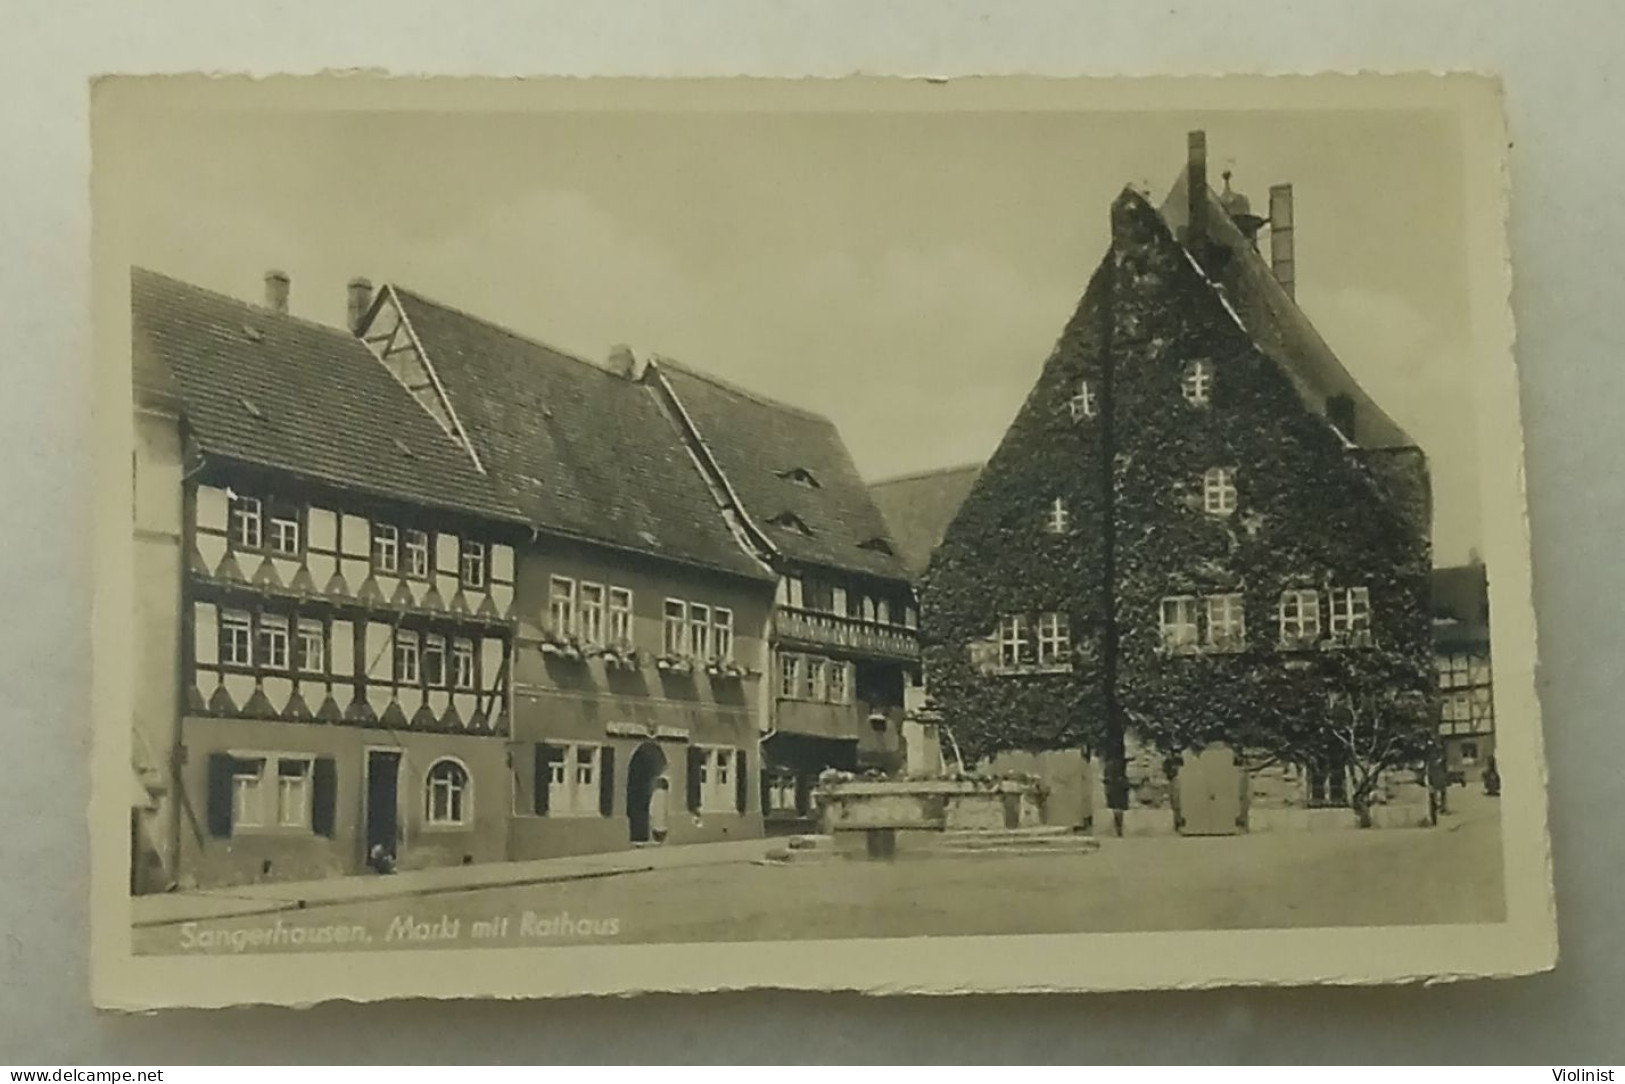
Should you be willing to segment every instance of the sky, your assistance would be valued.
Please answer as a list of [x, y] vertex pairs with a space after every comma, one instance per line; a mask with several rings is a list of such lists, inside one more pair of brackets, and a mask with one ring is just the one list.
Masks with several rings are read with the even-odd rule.
[[1232, 168], [1234, 185], [1264, 211], [1272, 182], [1295, 185], [1298, 301], [1359, 382], [1428, 452], [1434, 481], [1436, 563], [1463, 562], [1481, 537], [1470, 395], [1472, 368], [1460, 133], [1446, 113], [1387, 111], [793, 113], [214, 111], [156, 114], [97, 134], [96, 167], [113, 169], [133, 262], [246, 300], [260, 300], [266, 269], [287, 271], [295, 314], [341, 326], [350, 277], [396, 282], [586, 358], [603, 359], [617, 342], [670, 357], [834, 419], [866, 479], [985, 460], [1014, 416], [1107, 246], [1109, 204], [1126, 183], [1149, 188], [1160, 201], [1182, 167], [1187, 129], [1207, 130], [1211, 179]]

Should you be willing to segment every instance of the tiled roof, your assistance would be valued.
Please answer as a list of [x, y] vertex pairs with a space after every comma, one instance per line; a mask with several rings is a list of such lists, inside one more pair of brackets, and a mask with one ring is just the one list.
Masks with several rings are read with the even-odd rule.
[[923, 574], [933, 553], [970, 492], [982, 469], [981, 463], [917, 473], [872, 483], [870, 493], [885, 519], [898, 552], [915, 578]]
[[285, 471], [310, 479], [400, 501], [513, 522], [523, 517], [473, 465], [467, 454], [429, 416], [356, 338], [342, 331], [255, 306], [138, 267], [131, 274], [134, 362], [140, 389], [162, 388], [165, 371], [203, 454]]
[[[1218, 282], [1255, 344], [1281, 367], [1308, 406], [1323, 414], [1328, 396], [1345, 395], [1354, 403], [1358, 420], [1354, 443], [1367, 448], [1415, 448], [1415, 441], [1364, 391], [1273, 273], [1267, 261], [1237, 228], [1217, 195], [1209, 188], [1207, 213], [1208, 237], [1231, 253], [1218, 274]], [[1159, 211], [1177, 237], [1181, 235], [1189, 220], [1188, 183], [1183, 171]]]
[[792, 560], [896, 580], [908, 580], [908, 571], [835, 425], [825, 417], [775, 401], [663, 358], [656, 364], [752, 521], [765, 533], [775, 548]]
[[390, 287], [487, 470], [536, 527], [617, 547], [765, 580], [772, 575], [744, 549], [728, 527], [718, 505], [652, 390], [604, 368], [398, 286]]

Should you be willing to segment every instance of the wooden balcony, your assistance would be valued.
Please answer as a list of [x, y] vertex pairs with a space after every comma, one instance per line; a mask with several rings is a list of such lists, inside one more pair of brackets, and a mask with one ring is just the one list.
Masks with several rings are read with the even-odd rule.
[[902, 626], [883, 624], [827, 613], [780, 605], [774, 612], [774, 640], [778, 645], [815, 649], [833, 649], [852, 655], [912, 662], [920, 658], [916, 630]]

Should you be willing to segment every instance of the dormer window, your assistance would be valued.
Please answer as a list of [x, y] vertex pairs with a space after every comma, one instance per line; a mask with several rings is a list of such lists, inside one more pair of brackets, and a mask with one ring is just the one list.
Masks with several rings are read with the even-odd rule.
[[811, 471], [800, 466], [777, 472], [777, 477], [795, 484], [814, 489], [822, 487]]
[[1209, 403], [1213, 379], [1212, 363], [1205, 359], [1199, 359], [1192, 362], [1186, 367], [1182, 383], [1182, 390], [1185, 400], [1194, 406], [1204, 406]]
[[1096, 400], [1092, 388], [1087, 380], [1079, 379], [1076, 384], [1069, 400], [1069, 409], [1072, 420], [1075, 422], [1094, 417], [1096, 413]]
[[894, 551], [888, 540], [882, 537], [876, 536], [859, 543], [859, 548], [893, 556]]
[[1203, 479], [1203, 503], [1204, 511], [1211, 515], [1230, 515], [1236, 511], [1238, 499], [1234, 468], [1224, 467], [1214, 467], [1205, 472]]
[[784, 511], [766, 521], [772, 526], [799, 534], [803, 536], [811, 536], [812, 532], [805, 522], [793, 513], [788, 511]]
[[1070, 514], [1065, 500], [1059, 496], [1052, 501], [1047, 518], [1047, 530], [1053, 534], [1063, 534], [1068, 530], [1070, 522]]

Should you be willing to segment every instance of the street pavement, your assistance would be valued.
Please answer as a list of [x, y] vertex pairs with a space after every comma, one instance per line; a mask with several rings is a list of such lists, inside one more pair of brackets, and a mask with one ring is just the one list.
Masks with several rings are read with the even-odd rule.
[[[841, 859], [776, 866], [756, 865], [760, 845], [705, 855], [697, 847], [593, 857], [579, 866], [586, 874], [515, 883], [452, 885], [410, 895], [287, 902], [279, 910], [211, 917], [215, 912], [178, 910], [163, 921], [136, 926], [133, 936], [137, 953], [203, 953], [845, 938], [1497, 922], [1504, 918], [1498, 802], [1477, 792], [1452, 788], [1452, 812], [1438, 828], [1269, 833], [1231, 837], [1104, 839], [1098, 851], [1083, 854], [922, 856], [883, 862]], [[390, 879], [354, 879], [373, 886]]]

